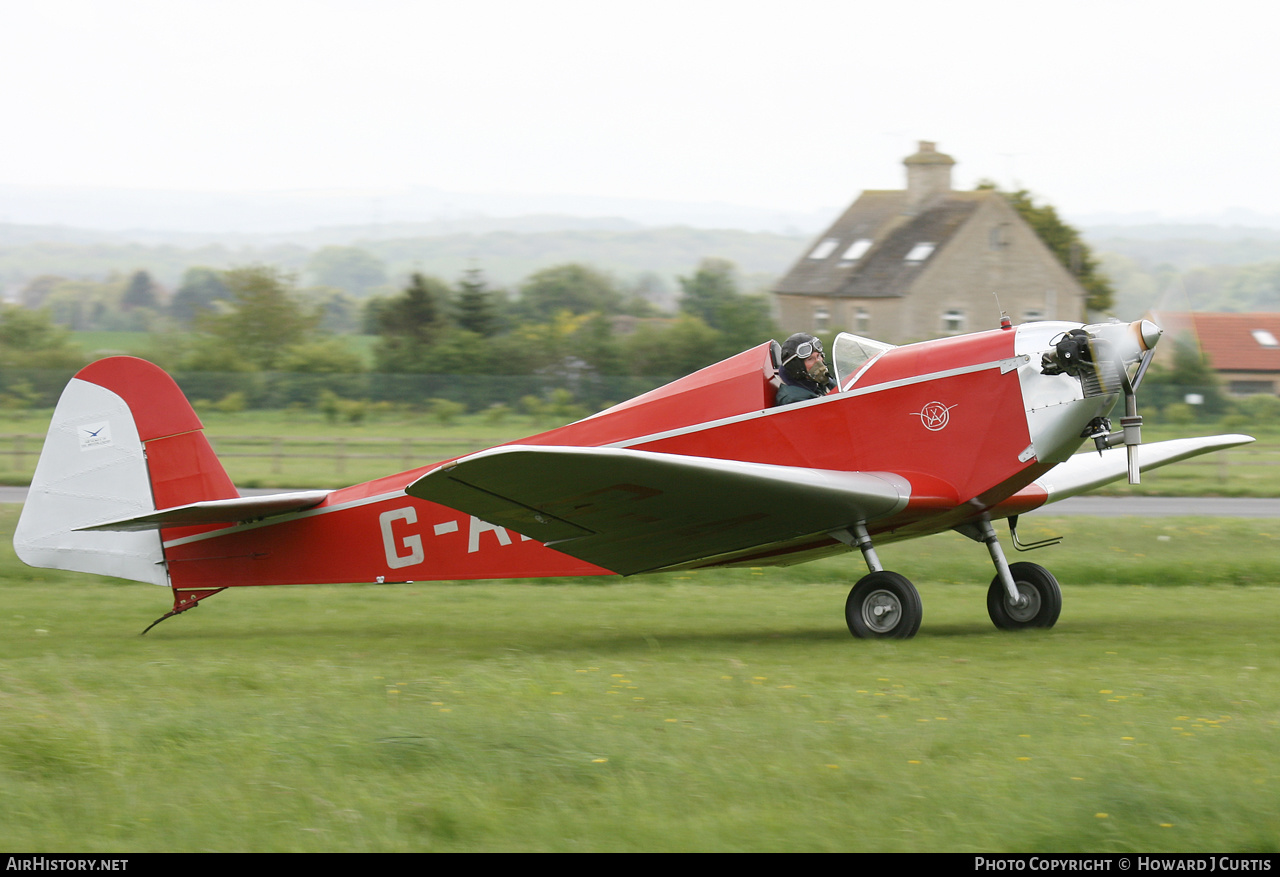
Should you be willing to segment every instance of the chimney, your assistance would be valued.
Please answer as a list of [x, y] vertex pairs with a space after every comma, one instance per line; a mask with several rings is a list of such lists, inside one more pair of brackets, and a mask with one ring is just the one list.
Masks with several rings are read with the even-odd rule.
[[956, 163], [953, 158], [936, 150], [936, 143], [928, 141], [919, 141], [918, 152], [903, 160], [907, 170], [907, 201], [906, 212], [913, 214], [920, 212], [928, 202], [951, 191], [951, 168]]

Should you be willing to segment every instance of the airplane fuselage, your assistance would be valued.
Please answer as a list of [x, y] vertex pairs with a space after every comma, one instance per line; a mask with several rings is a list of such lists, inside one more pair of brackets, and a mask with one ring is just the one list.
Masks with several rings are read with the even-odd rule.
[[[1031, 324], [1016, 329], [998, 330], [887, 349], [855, 374], [840, 376], [840, 391], [819, 399], [783, 407], [767, 407], [770, 392], [760, 371], [761, 353], [733, 358], [742, 362], [699, 379], [699, 373], [628, 404], [516, 444], [616, 448], [833, 471], [894, 473], [909, 482], [909, 500], [897, 514], [875, 521], [870, 530], [880, 542], [943, 531], [998, 506], [1081, 445], [1084, 425], [1116, 404], [1115, 394], [1086, 399], [1074, 377], [1040, 374], [1040, 357], [1054, 336], [1077, 324]], [[429, 466], [333, 492], [315, 509], [233, 526], [163, 530], [164, 550], [173, 586], [184, 589], [259, 584], [440, 580], [609, 574], [609, 570], [563, 554], [512, 531], [444, 506], [405, 495], [405, 488], [434, 467]], [[732, 562], [790, 562], [849, 548], [824, 533], [735, 557]], [[714, 417], [720, 387], [748, 398], [728, 402], [728, 407], [755, 406]], [[681, 409], [689, 422], [672, 425], [671, 410]], [[756, 405], [751, 380], [763, 386]]]

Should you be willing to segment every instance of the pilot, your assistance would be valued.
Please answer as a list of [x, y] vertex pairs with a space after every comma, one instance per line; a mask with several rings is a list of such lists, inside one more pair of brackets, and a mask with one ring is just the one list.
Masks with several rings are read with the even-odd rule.
[[774, 404], [780, 406], [823, 396], [835, 388], [835, 381], [830, 375], [823, 357], [822, 342], [814, 336], [806, 333], [796, 333], [787, 338], [781, 347], [782, 354], [781, 373], [782, 385], [777, 392]]

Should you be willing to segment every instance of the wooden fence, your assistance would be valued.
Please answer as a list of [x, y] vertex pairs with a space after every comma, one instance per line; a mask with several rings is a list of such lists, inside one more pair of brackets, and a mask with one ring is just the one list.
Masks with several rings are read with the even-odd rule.
[[[381, 461], [384, 465], [384, 474], [416, 467], [480, 450], [491, 445], [492, 441], [476, 438], [369, 438], [362, 437], [300, 438], [262, 436], [221, 436], [208, 438], [217, 455], [232, 468], [231, 460], [265, 460], [269, 472], [274, 475], [284, 474], [288, 462], [309, 461], [327, 463], [335, 475], [342, 476], [365, 461]], [[43, 443], [44, 434], [0, 434], [0, 472], [19, 473], [33, 471]]]

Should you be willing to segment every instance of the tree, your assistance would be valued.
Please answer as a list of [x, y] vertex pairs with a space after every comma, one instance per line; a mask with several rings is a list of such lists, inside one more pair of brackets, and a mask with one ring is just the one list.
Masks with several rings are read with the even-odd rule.
[[103, 329], [109, 315], [118, 309], [121, 290], [118, 282], [101, 282], [90, 280], [68, 280], [57, 285], [46, 298], [44, 306], [48, 311], [53, 321], [76, 331]]
[[407, 286], [399, 296], [379, 302], [373, 314], [379, 339], [375, 349], [375, 359], [378, 371], [396, 373], [429, 373], [435, 371], [430, 350], [448, 326], [443, 311], [450, 292], [447, 284], [436, 278], [415, 273]]
[[458, 290], [454, 310], [454, 321], [462, 329], [473, 332], [482, 337], [490, 337], [498, 333], [501, 323], [501, 318], [494, 301], [496, 292], [489, 290], [481, 270], [476, 267], [467, 270], [458, 285]]
[[716, 361], [714, 353], [722, 343], [722, 336], [699, 318], [686, 313], [667, 326], [662, 327], [652, 324], [643, 325], [622, 341], [623, 353], [629, 374], [658, 377], [678, 376], [691, 373]]
[[44, 306], [48, 298], [60, 284], [65, 283], [67, 279], [57, 275], [41, 275], [34, 278], [24, 287], [19, 296], [20, 303], [27, 308], [36, 309]]
[[321, 315], [320, 327], [324, 332], [341, 333], [352, 333], [360, 331], [362, 303], [348, 292], [330, 287], [312, 287], [298, 291], [300, 299], [309, 306], [314, 307]]
[[58, 369], [77, 368], [84, 364], [84, 356], [75, 346], [68, 331], [54, 323], [47, 311], [27, 309], [16, 305], [0, 304], [0, 370], [17, 369]]
[[307, 308], [295, 297], [292, 277], [271, 266], [252, 266], [225, 271], [224, 280], [231, 294], [231, 309], [225, 314], [202, 314], [196, 324], [212, 344], [199, 345], [197, 363], [188, 367], [207, 368], [216, 365], [224, 370], [228, 364], [263, 370], [276, 369], [288, 348], [309, 340], [319, 323], [320, 315], [314, 310]]
[[609, 277], [584, 265], [570, 263], [545, 269], [530, 276], [521, 287], [520, 309], [529, 319], [546, 321], [562, 310], [577, 315], [598, 311], [607, 314], [617, 314], [622, 304], [622, 295]]
[[1226, 285], [1219, 300], [1219, 309], [1232, 312], [1269, 311], [1280, 310], [1280, 262], [1271, 261], [1239, 267]]
[[406, 336], [420, 343], [430, 343], [445, 327], [443, 304], [449, 293], [448, 286], [436, 278], [414, 273], [401, 295], [386, 302], [379, 312], [379, 333], [385, 335]]
[[217, 301], [226, 301], [231, 297], [231, 293], [219, 271], [205, 267], [191, 267], [186, 270], [181, 283], [170, 302], [169, 311], [173, 318], [185, 324], [191, 324], [200, 312], [210, 312], [215, 310]]
[[368, 294], [371, 289], [387, 284], [387, 276], [382, 262], [366, 251], [357, 247], [327, 246], [318, 250], [308, 263], [308, 270], [316, 285], [335, 287], [358, 297]]
[[146, 308], [157, 309], [160, 304], [159, 288], [146, 270], [138, 270], [133, 273], [126, 285], [121, 298], [121, 305], [124, 310], [131, 310], [135, 308]]
[[[1075, 277], [1088, 294], [1086, 305], [1090, 312], [1106, 312], [1112, 307], [1115, 293], [1110, 281], [1102, 272], [1098, 261], [1077, 230], [1063, 221], [1052, 205], [1036, 205], [1029, 191], [1024, 189], [1011, 193], [1000, 192], [1031, 227], [1064, 267]], [[979, 190], [999, 190], [995, 183], [984, 181], [977, 186]]]
[[85, 363], [85, 357], [72, 341], [69, 331], [54, 323], [47, 311], [26, 309], [20, 306], [0, 303], [0, 408], [53, 405], [67, 378]]
[[749, 296], [740, 294], [734, 263], [720, 259], [704, 259], [692, 276], [678, 278], [683, 292], [679, 307], [682, 313], [698, 318], [720, 335], [719, 341], [709, 362], [732, 355], [769, 339], [778, 331], [771, 318], [769, 302], [764, 296]]

